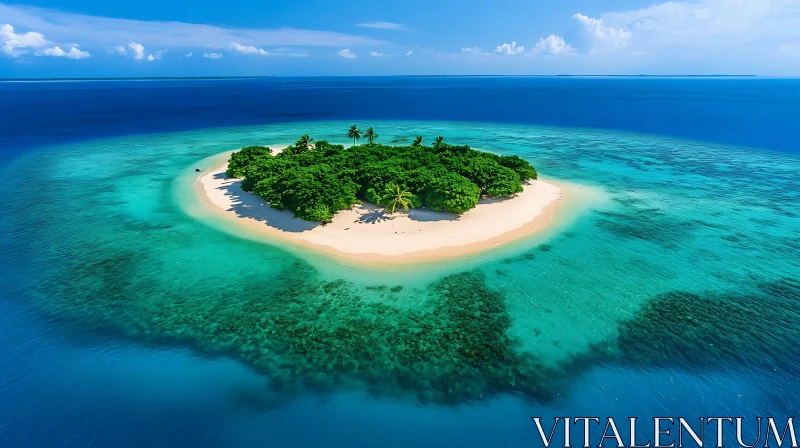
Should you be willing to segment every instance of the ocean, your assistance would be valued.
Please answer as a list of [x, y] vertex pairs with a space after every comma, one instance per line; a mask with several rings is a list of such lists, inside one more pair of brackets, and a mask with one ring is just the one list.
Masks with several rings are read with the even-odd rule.
[[[541, 444], [531, 417], [596, 416], [602, 417], [797, 416], [800, 378], [800, 208], [800, 80], [747, 78], [555, 77], [368, 77], [225, 80], [0, 82], [0, 254], [0, 447], [390, 446], [525, 447]], [[359, 267], [249, 239], [186, 213], [197, 203], [190, 186], [194, 169], [207, 157], [245, 145], [289, 143], [304, 135], [347, 144], [346, 129], [353, 124], [376, 127], [382, 143], [404, 143], [418, 134], [528, 159], [544, 177], [578, 183], [598, 193], [554, 230], [477, 256], [392, 271]]]

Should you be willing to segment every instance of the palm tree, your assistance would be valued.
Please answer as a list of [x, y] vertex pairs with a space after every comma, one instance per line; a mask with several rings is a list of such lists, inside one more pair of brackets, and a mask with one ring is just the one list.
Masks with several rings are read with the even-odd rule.
[[309, 136], [308, 134], [304, 134], [295, 144], [296, 152], [301, 153], [313, 148], [313, 143], [312, 143], [314, 139]]
[[379, 136], [374, 130], [371, 126], [366, 130], [365, 137], [369, 139], [368, 140], [369, 144], [373, 144], [375, 139], [377, 139]]
[[390, 214], [394, 213], [397, 208], [400, 207], [407, 211], [412, 204], [412, 198], [413, 194], [404, 187], [395, 184], [393, 189], [390, 187], [387, 193], [381, 198], [380, 202], [385, 208], [389, 210]]
[[442, 136], [437, 136], [434, 141], [434, 147], [438, 148], [440, 146], [443, 144], [444, 137]]
[[348, 137], [353, 139], [354, 143], [355, 146], [357, 141], [357, 140], [361, 138], [361, 134], [360, 131], [355, 124], [350, 127], [350, 128], [348, 132]]
[[414, 140], [412, 144], [412, 146], [421, 146], [422, 144], [423, 137], [421, 136], [417, 136]]

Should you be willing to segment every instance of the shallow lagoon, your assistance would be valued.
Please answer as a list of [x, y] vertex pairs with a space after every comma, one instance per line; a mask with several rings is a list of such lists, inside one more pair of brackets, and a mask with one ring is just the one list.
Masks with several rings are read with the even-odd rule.
[[[52, 147], [21, 156], [3, 169], [4, 248], [22, 255], [11, 271], [21, 307], [59, 322], [58, 332], [87, 331], [95, 338], [177, 349], [182, 359], [210, 355], [244, 361], [245, 368], [220, 360], [233, 376], [209, 382], [235, 391], [209, 399], [240, 406], [276, 434], [280, 425], [263, 423], [264, 414], [280, 415], [291, 423], [298, 413], [334, 412], [345, 428], [350, 421], [343, 408], [363, 418], [374, 412], [375, 433], [364, 434], [364, 441], [391, 435], [391, 414], [399, 421], [429, 420], [444, 441], [463, 429], [461, 422], [499, 415], [485, 424], [486, 432], [461, 443], [496, 440], [507, 426], [507, 439], [523, 445], [533, 437], [528, 412], [551, 414], [568, 408], [629, 415], [632, 409], [658, 413], [720, 409], [779, 414], [791, 412], [781, 389], [796, 379], [800, 336], [792, 323], [798, 318], [800, 160], [797, 156], [657, 137], [580, 129], [446, 122], [370, 121], [385, 142], [409, 140], [415, 135], [445, 135], [449, 141], [528, 158], [544, 176], [587, 184], [603, 193], [546, 234], [468, 259], [395, 270], [367, 269], [238, 237], [186, 214], [192, 200], [185, 179], [201, 159], [243, 145], [291, 141], [303, 133], [340, 143], [349, 122], [307, 122], [113, 138]], [[600, 404], [627, 387], [633, 406]], [[658, 401], [644, 399], [650, 387], [671, 384]], [[688, 399], [703, 389], [715, 408]]]

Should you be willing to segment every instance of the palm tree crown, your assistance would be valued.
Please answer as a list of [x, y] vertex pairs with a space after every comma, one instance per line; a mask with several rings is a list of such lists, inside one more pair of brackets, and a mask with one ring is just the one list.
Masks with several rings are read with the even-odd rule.
[[348, 137], [353, 139], [354, 143], [354, 145], [356, 144], [357, 140], [361, 138], [361, 133], [360, 131], [355, 124], [350, 127], [350, 128], [348, 132]]
[[414, 140], [412, 144], [412, 146], [421, 146], [422, 144], [423, 137], [421, 136], [417, 136]]
[[404, 187], [395, 184], [392, 189], [391, 186], [387, 193], [381, 198], [380, 203], [393, 214], [397, 208], [400, 207], [407, 211], [412, 204], [412, 198], [413, 194]]
[[298, 153], [300, 152], [304, 152], [314, 147], [312, 143], [314, 139], [307, 134], [303, 134], [300, 139], [296, 142], [295, 147]]
[[365, 136], [370, 144], [374, 143], [374, 140], [378, 138], [379, 136], [374, 130], [371, 126], [366, 130]]
[[437, 136], [434, 141], [434, 147], [438, 147], [437, 148], [443, 143], [444, 137], [442, 136]]

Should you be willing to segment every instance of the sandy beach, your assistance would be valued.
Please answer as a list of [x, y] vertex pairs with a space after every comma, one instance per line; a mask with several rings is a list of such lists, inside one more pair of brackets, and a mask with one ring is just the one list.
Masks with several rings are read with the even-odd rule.
[[260, 197], [242, 190], [238, 179], [228, 179], [225, 174], [230, 151], [214, 158], [213, 166], [198, 174], [195, 181], [195, 189], [206, 208], [249, 231], [338, 257], [356, 261], [405, 263], [457, 257], [480, 252], [542, 231], [551, 223], [555, 214], [565, 202], [563, 189], [553, 183], [538, 180], [525, 185], [522, 193], [507, 199], [482, 198], [475, 208], [459, 216], [447, 213], [418, 209], [388, 214], [382, 208], [367, 203], [336, 213], [332, 223], [324, 225], [295, 218], [290, 211], [273, 209]]

